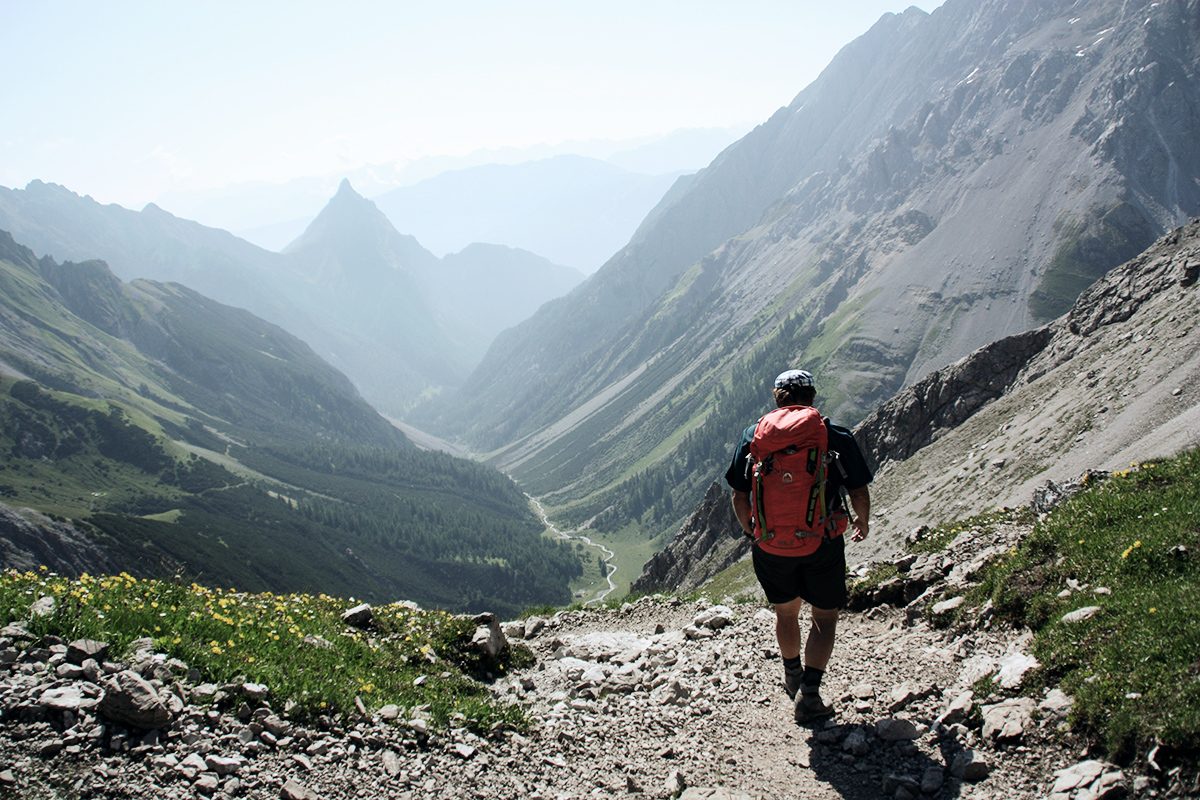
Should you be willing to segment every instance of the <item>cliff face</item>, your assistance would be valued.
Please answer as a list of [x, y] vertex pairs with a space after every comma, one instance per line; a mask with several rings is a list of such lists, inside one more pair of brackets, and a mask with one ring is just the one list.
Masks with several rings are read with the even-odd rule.
[[92, 540], [94, 534], [85, 534], [70, 522], [55, 520], [28, 509], [20, 511], [0, 502], [0, 566], [22, 570], [35, 570], [42, 565], [59, 574], [77, 575], [85, 572], [93, 574], [114, 574], [122, 568], [114, 559]]
[[704, 582], [737, 561], [749, 551], [749, 540], [741, 534], [741, 529], [732, 510], [728, 488], [720, 481], [712, 483], [702, 501], [665, 549], [656, 554], [644, 565], [642, 575], [630, 586], [633, 593], [649, 593], [661, 591], [686, 592], [696, 588]]
[[871, 468], [877, 470], [884, 460], [900, 461], [917, 452], [943, 432], [960, 424], [989, 402], [1003, 395], [1033, 356], [1041, 352], [1052, 337], [1051, 327], [1045, 326], [988, 345], [945, 369], [932, 373], [881, 406], [857, 427], [855, 433]]

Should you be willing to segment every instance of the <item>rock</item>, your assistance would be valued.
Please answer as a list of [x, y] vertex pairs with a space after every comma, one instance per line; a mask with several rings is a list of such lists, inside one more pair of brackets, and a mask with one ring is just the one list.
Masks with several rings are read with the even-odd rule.
[[281, 800], [320, 800], [319, 795], [293, 779], [288, 779], [282, 787], [280, 795]]
[[873, 700], [876, 695], [874, 686], [870, 684], [855, 684], [849, 688], [850, 693], [855, 699], [866, 700]]
[[262, 684], [254, 683], [243, 683], [241, 687], [241, 692], [244, 697], [251, 702], [260, 703], [265, 700], [269, 693], [268, 687]]
[[686, 781], [681, 772], [677, 770], [672, 770], [668, 775], [664, 783], [664, 790], [669, 797], [679, 797], [686, 790], [687, 786]]
[[304, 635], [302, 642], [306, 645], [322, 649], [333, 649], [333, 644], [322, 637], [311, 634]]
[[730, 626], [734, 619], [734, 612], [726, 605], [716, 605], [703, 610], [695, 616], [693, 623], [696, 627], [717, 630]]
[[870, 750], [866, 732], [860, 729], [856, 729], [850, 733], [842, 743], [842, 749], [847, 752], [855, 756], [862, 756], [867, 754]]
[[472, 650], [476, 651], [490, 663], [497, 661], [502, 653], [508, 648], [508, 642], [496, 618], [492, 615], [487, 615], [490, 619], [476, 628], [470, 644]]
[[754, 800], [752, 796], [748, 794], [723, 788], [693, 787], [686, 790], [679, 796], [679, 800]]
[[1056, 800], [1101, 800], [1105, 798], [1112, 800], [1126, 796], [1130, 788], [1125, 774], [1114, 765], [1098, 760], [1087, 760], [1054, 772], [1055, 779], [1050, 796]]
[[153, 686], [133, 670], [124, 670], [104, 680], [105, 693], [98, 707], [98, 712], [107, 718], [135, 728], [146, 729], [162, 727], [170, 721], [171, 715], [167, 706], [158, 695]]
[[80, 639], [69, 644], [66, 654], [67, 662], [81, 667], [87, 659], [93, 659], [98, 662], [102, 662], [107, 658], [109, 649], [108, 643], [89, 639]]
[[965, 601], [965, 597], [961, 596], [957, 596], [934, 604], [931, 610], [934, 616], [940, 616], [948, 614], [962, 606]]
[[95, 690], [91, 695], [87, 694], [84, 686], [78, 685], [69, 685], [61, 687], [48, 689], [42, 692], [38, 699], [38, 705], [56, 711], [68, 711], [73, 713], [93, 708], [100, 703], [99, 691]]
[[1030, 722], [1035, 705], [1033, 700], [1022, 697], [1004, 700], [996, 704], [983, 706], [981, 710], [983, 721], [983, 737], [987, 740], [999, 742], [1022, 739]]
[[963, 721], [970, 713], [974, 703], [974, 693], [968, 690], [957, 695], [950, 703], [938, 718], [938, 722], [947, 725], [951, 725]]
[[1082, 621], [1090, 618], [1094, 616], [1102, 610], [1100, 606], [1087, 606], [1075, 610], [1064, 615], [1061, 619], [1062, 622], [1070, 624]]
[[940, 791], [944, 783], [944, 772], [942, 768], [937, 766], [929, 766], [924, 772], [920, 784], [920, 790], [922, 794], [933, 795]]
[[1039, 703], [1038, 708], [1049, 716], [1060, 718], [1065, 718], [1073, 706], [1074, 702], [1072, 698], [1064, 693], [1061, 689], [1054, 688], [1047, 691], [1045, 698]]
[[915, 724], [911, 720], [894, 718], [885, 718], [877, 721], [875, 725], [875, 735], [882, 740], [892, 742], [913, 740], [919, 737], [919, 732]]
[[534, 616], [526, 619], [525, 621], [524, 638], [529, 639], [534, 637], [546, 627], [546, 621], [543, 617]]
[[901, 710], [915, 701], [933, 694], [935, 690], [930, 686], [918, 686], [906, 681], [892, 688], [889, 694], [889, 700], [888, 711], [893, 712]]
[[381, 760], [384, 770], [389, 776], [394, 777], [402, 771], [402, 762], [399, 755], [394, 751], [389, 749], [384, 751], [381, 755]]
[[997, 681], [1001, 687], [1008, 689], [1015, 689], [1020, 686], [1026, 674], [1040, 665], [1036, 658], [1026, 654], [1017, 652], [1006, 656], [1000, 660], [1000, 668], [996, 676]]
[[468, 760], [474, 756], [476, 752], [476, 748], [464, 743], [459, 743], [453, 746], [454, 751], [461, 759]]
[[906, 775], [888, 774], [883, 777], [881, 786], [883, 795], [898, 798], [913, 798], [919, 791], [919, 782], [913, 778]]
[[961, 780], [972, 783], [985, 779], [990, 773], [990, 764], [981, 756], [973, 750], [965, 749], [956, 754], [951, 764], [950, 771], [953, 776]]
[[207, 769], [221, 776], [236, 774], [240, 770], [246, 760], [239, 756], [228, 757], [211, 755], [205, 757], [205, 762]]
[[201, 794], [210, 795], [216, 792], [220, 786], [220, 781], [218, 777], [210, 773], [204, 773], [199, 775], [193, 784], [193, 788]]
[[349, 609], [342, 614], [342, 620], [346, 624], [359, 629], [369, 629], [373, 623], [373, 611], [369, 604], [363, 603]]
[[30, 605], [30, 614], [31, 618], [38, 618], [51, 616], [55, 613], [57, 606], [56, 598], [52, 596], [43, 596]]

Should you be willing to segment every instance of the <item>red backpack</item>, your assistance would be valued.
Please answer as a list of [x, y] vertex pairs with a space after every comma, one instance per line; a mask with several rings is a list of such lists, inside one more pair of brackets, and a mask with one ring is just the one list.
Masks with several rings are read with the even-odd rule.
[[819, 411], [809, 406], [787, 406], [770, 411], [757, 422], [750, 445], [753, 473], [752, 493], [754, 536], [762, 550], [784, 556], [804, 556], [815, 552], [824, 538], [839, 535], [845, 531], [845, 515], [835, 515], [827, 508], [825, 495], [826, 469], [829, 459], [828, 431]]

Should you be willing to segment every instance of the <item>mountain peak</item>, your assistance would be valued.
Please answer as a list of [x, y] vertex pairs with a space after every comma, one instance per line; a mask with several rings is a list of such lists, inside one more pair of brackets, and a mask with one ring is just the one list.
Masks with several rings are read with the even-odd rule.
[[356, 192], [347, 179], [343, 179], [334, 195], [301, 236], [285, 249], [291, 251], [322, 240], [386, 239], [397, 234], [390, 222], [374, 203]]

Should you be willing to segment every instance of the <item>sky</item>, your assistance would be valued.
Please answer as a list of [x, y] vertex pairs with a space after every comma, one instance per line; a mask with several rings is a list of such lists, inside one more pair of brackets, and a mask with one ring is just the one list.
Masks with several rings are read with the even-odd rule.
[[100, 200], [137, 208], [167, 193], [347, 172], [369, 164], [402, 164], [420, 159], [578, 141], [639, 139], [688, 128], [751, 127], [791, 101], [846, 43], [867, 30], [883, 14], [915, 6], [932, 12], [942, 0], [602, 0], [489, 0], [308, 2], [304, 0], [0, 1], [0, 186], [22, 187], [32, 179], [51, 181]]

